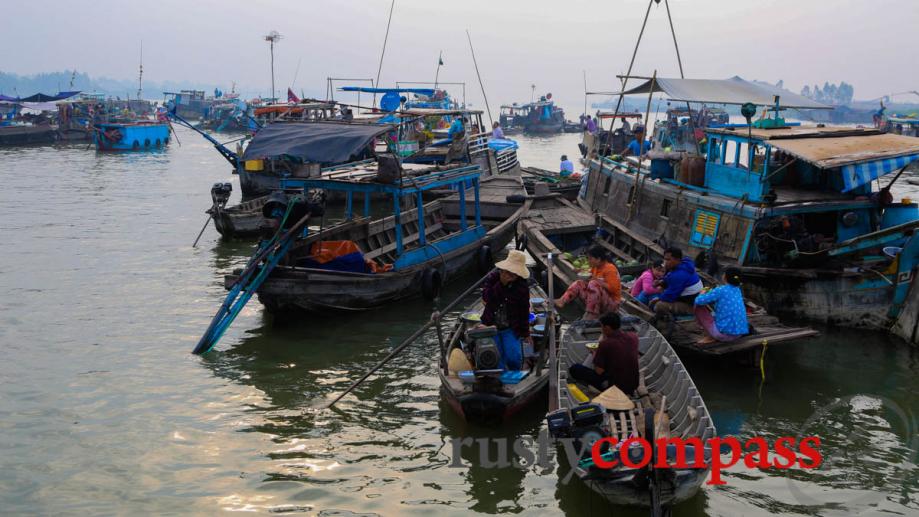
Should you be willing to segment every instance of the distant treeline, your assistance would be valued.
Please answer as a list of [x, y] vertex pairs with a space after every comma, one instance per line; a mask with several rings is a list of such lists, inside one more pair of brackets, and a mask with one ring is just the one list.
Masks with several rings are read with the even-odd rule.
[[[41, 73], [33, 75], [22, 75], [0, 71], [0, 94], [25, 97], [37, 93], [55, 94], [59, 91], [69, 91], [74, 90], [99, 93], [131, 99], [137, 95], [138, 85], [137, 80], [120, 80], [102, 77], [92, 77], [86, 73], [69, 71]], [[211, 94], [215, 86], [185, 81], [169, 81], [161, 82], [144, 80], [143, 87], [145, 99], [161, 99], [163, 91], [176, 91], [182, 89], [191, 89], [204, 90]], [[221, 84], [221, 90], [229, 90]]]
[[852, 102], [854, 95], [854, 87], [842, 80], [838, 85], [826, 82], [822, 88], [815, 84], [813, 87], [806, 85], [801, 91], [801, 95], [812, 99], [820, 103], [837, 106], [844, 106], [848, 105]]

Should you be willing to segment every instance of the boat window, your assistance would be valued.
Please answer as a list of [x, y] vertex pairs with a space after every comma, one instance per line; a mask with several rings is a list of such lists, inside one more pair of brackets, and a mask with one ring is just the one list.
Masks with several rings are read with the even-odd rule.
[[750, 156], [748, 143], [743, 141], [728, 140], [724, 157], [725, 159], [724, 163], [727, 165], [743, 169], [747, 169], [748, 168]]
[[712, 138], [710, 142], [709, 153], [711, 163], [722, 163], [721, 156], [721, 140], [716, 138]]
[[669, 218], [669, 213], [671, 205], [671, 200], [667, 199], [664, 199], [662, 204], [660, 213], [661, 217], [665, 218]]

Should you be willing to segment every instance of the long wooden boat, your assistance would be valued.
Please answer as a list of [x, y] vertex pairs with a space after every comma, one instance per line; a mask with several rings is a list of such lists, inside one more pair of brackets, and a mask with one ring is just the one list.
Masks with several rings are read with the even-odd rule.
[[547, 170], [533, 167], [522, 167], [521, 171], [528, 194], [532, 195], [536, 193], [538, 183], [547, 183], [548, 193], [559, 194], [566, 199], [573, 202], [577, 197], [581, 186], [580, 178], [562, 178], [559, 173], [555, 173]]
[[[640, 384], [632, 399], [635, 406], [632, 410], [604, 411], [601, 423], [590, 425], [600, 430], [583, 429], [575, 422], [564, 434], [570, 436], [589, 436], [590, 432], [617, 438], [620, 443], [633, 436], [641, 437], [650, 442], [657, 438], [699, 438], [703, 447], [704, 465], [710, 465], [712, 452], [708, 446], [708, 440], [716, 436], [716, 430], [702, 397], [680, 359], [661, 334], [651, 325], [641, 319], [623, 314], [623, 330], [638, 333], [639, 343]], [[709, 468], [629, 469], [620, 462], [613, 469], [602, 469], [592, 463], [589, 450], [574, 469], [575, 475], [591, 489], [613, 504], [647, 506], [652, 503], [652, 491], [649, 485], [649, 477], [654, 476], [660, 488], [658, 504], [668, 506], [687, 500], [697, 492], [707, 476]], [[567, 328], [560, 341], [557, 377], [558, 405], [561, 412], [583, 409], [589, 394], [596, 394], [597, 390], [570, 379], [568, 371], [572, 365], [585, 363], [590, 353], [588, 345], [600, 341], [599, 322], [576, 321]], [[668, 462], [673, 466], [675, 451], [668, 448]], [[686, 458], [694, 458], [696, 452], [687, 445]], [[616, 450], [606, 454], [618, 455], [620, 451]]]
[[[468, 422], [495, 425], [506, 421], [516, 413], [543, 396], [549, 380], [545, 327], [546, 295], [537, 284], [530, 285], [531, 309], [535, 317], [531, 325], [531, 333], [534, 343], [533, 352], [523, 357], [527, 363], [522, 371], [496, 371], [493, 363], [480, 368], [476, 362], [477, 350], [485, 353], [485, 347], [495, 351], [488, 336], [476, 336], [490, 332], [475, 329], [484, 308], [484, 303], [480, 298], [464, 312], [451, 334], [445, 349], [440, 352], [441, 361], [438, 369], [443, 397], [450, 407]], [[448, 368], [449, 355], [456, 349], [463, 351], [471, 360], [474, 369], [460, 372], [451, 372]], [[492, 354], [483, 356], [487, 359], [496, 360]]]
[[[663, 249], [660, 245], [633, 234], [624, 226], [603, 215], [594, 216], [569, 201], [551, 196], [535, 200], [527, 217], [520, 223], [521, 234], [525, 236], [528, 250], [544, 272], [547, 267], [545, 253], [552, 252], [558, 255], [554, 263], [554, 276], [563, 289], [577, 280], [578, 269], [564, 253], [582, 253], [592, 244], [603, 246], [615, 259], [634, 264], [620, 267], [620, 275], [636, 277], [653, 263], [663, 259]], [[721, 355], [745, 352], [751, 354], [750, 360], [755, 361], [762, 352], [764, 343], [771, 345], [796, 341], [815, 336], [819, 333], [812, 328], [786, 326], [759, 306], [747, 300], [748, 320], [755, 332], [731, 342], [723, 342], [702, 346], [696, 344], [703, 336], [693, 317], [685, 317], [659, 323], [660, 329], [674, 347], [696, 353], [708, 355]], [[632, 297], [624, 286], [622, 291], [624, 307], [628, 312], [648, 320], [654, 319], [654, 314], [648, 307]], [[717, 284], [716, 280], [701, 270], [703, 281], [709, 286]]]
[[[401, 187], [376, 183], [355, 183], [331, 180], [291, 180], [285, 183], [285, 189], [299, 184], [304, 190], [317, 189], [370, 193], [389, 192], [394, 198], [395, 214], [380, 219], [347, 217], [345, 222], [296, 240], [258, 290], [259, 299], [270, 312], [297, 310], [367, 310], [402, 298], [420, 295], [433, 298], [444, 284], [469, 265], [475, 263], [483, 270], [490, 269], [494, 257], [515, 235], [516, 223], [530, 206], [520, 177], [501, 176], [478, 180], [478, 167], [466, 167], [426, 176], [417, 180], [408, 181]], [[315, 244], [350, 241], [373, 271], [335, 270], [316, 264]], [[420, 209], [400, 210], [400, 200], [406, 195], [422, 196], [423, 192], [447, 185], [466, 185], [470, 183], [474, 185], [449, 197], [422, 204]], [[522, 200], [519, 204], [508, 203], [512, 195]], [[231, 274], [226, 281], [229, 287], [237, 278]]]
[[[690, 256], [706, 254], [721, 267], [739, 267], [746, 295], [773, 313], [842, 326], [881, 330], [910, 329], [896, 332], [916, 343], [915, 322], [903, 309], [909, 298], [919, 291], [916, 269], [919, 264], [919, 207], [911, 198], [895, 199], [890, 188], [907, 165], [919, 159], [919, 139], [883, 133], [871, 128], [789, 125], [779, 115], [782, 108], [800, 107], [813, 102], [788, 93], [781, 95], [781, 107], [774, 92], [757, 92], [760, 86], [735, 80], [705, 82], [727, 93], [734, 92], [754, 104], [774, 110], [774, 114], [755, 121], [751, 127], [707, 127], [702, 155], [686, 155], [677, 166], [652, 159], [650, 164], [614, 156], [591, 159], [585, 195], [577, 201], [588, 210], [602, 213], [637, 237], [681, 247]], [[669, 79], [656, 84], [692, 88], [695, 83]]]

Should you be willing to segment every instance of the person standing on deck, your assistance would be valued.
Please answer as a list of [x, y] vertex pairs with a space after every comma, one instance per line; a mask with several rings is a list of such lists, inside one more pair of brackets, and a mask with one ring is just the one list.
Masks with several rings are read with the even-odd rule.
[[484, 283], [482, 294], [485, 305], [481, 318], [482, 325], [497, 327], [498, 334], [494, 337], [499, 350], [499, 367], [505, 370], [520, 370], [523, 362], [521, 341], [525, 340], [532, 343], [529, 332], [529, 316], [530, 312], [529, 293], [527, 282], [529, 271], [526, 266], [526, 256], [522, 251], [511, 250], [506, 259], [495, 264], [496, 271], [489, 274]]
[[652, 301], [650, 306], [658, 316], [692, 315], [694, 310], [694, 302], [697, 295], [702, 291], [703, 285], [701, 280], [696, 271], [694, 262], [687, 257], [683, 257], [683, 253], [679, 248], [671, 247], [664, 252], [664, 263], [667, 273], [659, 284], [664, 288], [658, 298]]
[[571, 176], [574, 172], [574, 164], [568, 159], [567, 155], [562, 155], [560, 158], [560, 176], [564, 178]]
[[741, 283], [740, 270], [734, 267], [730, 267], [725, 270], [724, 277], [725, 284], [698, 295], [694, 302], [696, 320], [707, 336], [699, 341], [698, 345], [707, 345], [719, 342], [727, 342], [735, 340], [749, 332], [746, 309], [740, 287]]
[[637, 334], [633, 332], [626, 332], [621, 330], [621, 317], [615, 313], [605, 313], [599, 319], [602, 337], [592, 357], [593, 368], [580, 364], [574, 364], [569, 369], [569, 375], [576, 380], [588, 384], [601, 391], [615, 385], [625, 394], [631, 396], [639, 385], [638, 338]]
[[577, 280], [568, 288], [561, 298], [555, 300], [556, 307], [561, 308], [576, 299], [581, 301], [585, 306], [584, 320], [596, 320], [600, 314], [617, 311], [621, 302], [621, 284], [618, 270], [615, 265], [608, 260], [605, 249], [599, 246], [592, 246], [587, 254], [591, 278], [587, 280]]
[[492, 139], [504, 139], [505, 137], [502, 129], [499, 122], [495, 121], [494, 123], [493, 121]]
[[634, 140], [628, 144], [627, 148], [624, 150], [623, 154], [639, 157], [647, 153], [651, 147], [651, 142], [644, 140], [644, 127], [640, 125], [636, 125], [634, 129]]
[[595, 134], [598, 129], [597, 124], [596, 117], [592, 118], [588, 116], [586, 120], [586, 128], [587, 132], [591, 134]]
[[464, 125], [465, 117], [455, 117], [448, 130], [448, 137], [451, 141], [460, 139], [465, 136], [465, 127]]

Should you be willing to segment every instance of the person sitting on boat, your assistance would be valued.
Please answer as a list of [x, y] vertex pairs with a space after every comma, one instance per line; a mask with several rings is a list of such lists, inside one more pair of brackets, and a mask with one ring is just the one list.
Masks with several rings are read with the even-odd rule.
[[617, 313], [612, 312], [601, 315], [600, 320], [602, 338], [592, 356], [592, 367], [581, 364], [574, 364], [569, 369], [569, 377], [602, 391], [614, 385], [627, 395], [633, 394], [639, 385], [638, 338], [636, 333], [621, 330], [621, 318]]
[[495, 121], [494, 123], [493, 121], [492, 139], [504, 139], [505, 137], [502, 129], [499, 122]]
[[560, 176], [564, 178], [572, 175], [575, 171], [573, 162], [568, 159], [567, 155], [562, 155], [560, 158]]
[[696, 297], [702, 290], [703, 284], [696, 270], [694, 262], [688, 257], [684, 257], [681, 249], [672, 246], [664, 252], [664, 263], [667, 273], [659, 283], [663, 289], [656, 300], [652, 300], [650, 306], [658, 316], [693, 315], [694, 303]]
[[695, 300], [695, 314], [696, 320], [707, 336], [699, 341], [698, 345], [706, 345], [718, 342], [727, 342], [735, 340], [749, 332], [749, 328], [746, 310], [741, 289], [740, 269], [734, 267], [730, 267], [725, 270], [724, 277], [725, 284], [698, 295]]
[[621, 286], [619, 272], [615, 265], [608, 260], [605, 249], [599, 246], [593, 246], [587, 251], [587, 256], [590, 267], [590, 280], [578, 280], [571, 284], [561, 298], [555, 300], [556, 307], [561, 308], [575, 299], [580, 300], [586, 307], [582, 320], [596, 320], [600, 314], [617, 311], [621, 302]]
[[623, 152], [624, 155], [631, 155], [637, 157], [639, 157], [647, 153], [651, 147], [650, 141], [644, 140], [644, 127], [640, 125], [636, 125], [633, 131], [635, 139], [629, 143], [627, 147]]
[[658, 261], [645, 271], [637, 278], [630, 291], [630, 294], [643, 304], [648, 305], [652, 299], [656, 299], [662, 289], [654, 283], [664, 278], [665, 270], [663, 262]]
[[632, 128], [627, 118], [623, 118], [622, 121], [622, 125], [621, 127], [624, 132], [630, 132]]
[[587, 127], [586, 125], [586, 130], [591, 134], [595, 134], [598, 128], [597, 125], [597, 121], [596, 116], [592, 118], [588, 116], [586, 121]]
[[531, 341], [529, 330], [529, 320], [530, 308], [527, 282], [529, 271], [526, 266], [526, 256], [522, 251], [511, 250], [506, 259], [495, 264], [496, 271], [489, 274], [484, 283], [482, 295], [485, 306], [480, 319], [483, 325], [496, 327], [498, 331], [495, 340], [499, 350], [499, 367], [505, 370], [520, 370], [523, 362], [521, 340]]

